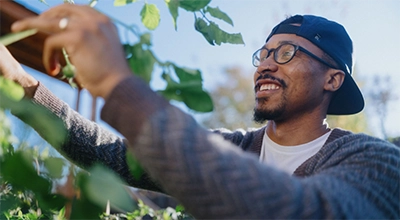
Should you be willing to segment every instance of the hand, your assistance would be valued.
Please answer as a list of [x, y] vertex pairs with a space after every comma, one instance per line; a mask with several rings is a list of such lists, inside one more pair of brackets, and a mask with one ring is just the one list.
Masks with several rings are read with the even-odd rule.
[[[12, 29], [15, 32], [33, 28], [51, 34], [45, 41], [43, 57], [44, 66], [49, 73], [54, 75], [58, 73], [62, 57], [59, 55], [62, 48], [65, 48], [71, 62], [76, 68], [76, 80], [94, 96], [99, 96], [106, 98], [115, 86], [122, 80], [131, 74], [118, 36], [117, 29], [108, 17], [87, 6], [83, 6], [67, 4], [63, 4], [53, 8], [35, 17], [24, 19], [13, 24]], [[65, 28], [60, 28], [60, 22], [63, 18], [68, 18]]]
[[2, 76], [7, 79], [11, 80], [19, 84], [24, 88], [25, 92], [25, 97], [33, 97], [35, 91], [38, 85], [38, 81], [26, 72], [19, 63], [10, 53], [4, 45], [0, 44], [0, 76]]

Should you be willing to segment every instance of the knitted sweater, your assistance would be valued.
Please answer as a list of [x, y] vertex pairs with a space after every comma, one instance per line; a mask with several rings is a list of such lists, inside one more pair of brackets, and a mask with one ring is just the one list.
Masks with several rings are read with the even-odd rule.
[[[120, 132], [128, 140], [129, 146], [122, 139], [80, 116], [46, 90], [43, 86], [39, 86], [33, 101], [48, 108], [64, 120], [69, 132], [68, 142], [61, 148], [65, 155], [84, 167], [100, 162], [113, 169], [131, 185], [154, 190], [161, 190], [178, 199], [192, 215], [198, 218], [213, 218], [277, 219], [298, 218], [329, 219], [361, 218], [400, 219], [400, 195], [399, 191], [400, 169], [400, 152], [397, 147], [385, 141], [362, 134], [357, 134], [335, 129], [319, 152], [306, 161], [291, 175], [259, 162], [258, 157], [265, 128], [255, 130], [230, 132], [221, 131], [211, 132], [199, 126], [193, 118], [173, 106], [153, 92], [141, 81], [133, 77], [120, 83], [112, 92], [106, 101], [101, 114], [102, 119]], [[135, 180], [130, 176], [125, 160], [126, 147], [131, 149], [134, 155], [151, 177], [146, 176], [140, 180]]]

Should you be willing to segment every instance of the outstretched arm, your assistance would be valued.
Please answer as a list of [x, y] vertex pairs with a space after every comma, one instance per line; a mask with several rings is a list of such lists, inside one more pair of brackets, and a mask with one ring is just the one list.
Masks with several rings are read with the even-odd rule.
[[[52, 112], [56, 116], [62, 120], [67, 130], [67, 137], [60, 149], [56, 148], [60, 153], [70, 159], [76, 164], [84, 168], [88, 168], [95, 163], [101, 163], [113, 170], [118, 174], [129, 184], [135, 187], [158, 191], [162, 190], [148, 178], [146, 173], [139, 181], [131, 175], [126, 162], [126, 141], [95, 123], [85, 118], [71, 108], [65, 103], [54, 95], [44, 86], [33, 77], [27, 73], [8, 51], [7, 48], [0, 44], [0, 75], [21, 85], [25, 91], [25, 98], [29, 98], [35, 103], [44, 107]], [[40, 130], [36, 124], [30, 124], [39, 134], [43, 136]]]

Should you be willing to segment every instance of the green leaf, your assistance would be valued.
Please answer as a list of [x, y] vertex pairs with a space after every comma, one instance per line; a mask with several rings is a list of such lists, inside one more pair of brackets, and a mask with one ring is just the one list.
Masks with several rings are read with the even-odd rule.
[[136, 206], [134, 202], [127, 192], [124, 185], [126, 184], [112, 171], [100, 165], [96, 165], [89, 170], [90, 174], [87, 178], [82, 188], [80, 188], [86, 192], [84, 192], [88, 199], [101, 207], [105, 207], [108, 201], [110, 201], [110, 205], [113, 209], [125, 212], [133, 211]]
[[[0, 107], [0, 154], [0, 158], [4, 156], [2, 155], [9, 154], [13, 154], [14, 150], [14, 148], [12, 145], [13, 142], [16, 142], [13, 135], [12, 136], [11, 127], [11, 123], [9, 119], [6, 115], [4, 111]], [[0, 99], [1, 101], [1, 96]]]
[[241, 44], [245, 44], [240, 33], [231, 34], [224, 31], [220, 29], [218, 25], [211, 21], [210, 21], [208, 25], [203, 19], [199, 18], [197, 18], [195, 22], [195, 29], [201, 33], [211, 45], [221, 45], [221, 43]]
[[148, 4], [146, 3], [143, 7], [140, 13], [141, 17], [141, 20], [145, 27], [149, 29], [149, 30], [153, 30], [158, 27], [160, 21], [160, 17], [159, 10], [155, 4]]
[[130, 170], [130, 171], [134, 178], [139, 179], [141, 179], [140, 178], [144, 172], [138, 161], [133, 157], [133, 154], [131, 150], [129, 148], [127, 151], [126, 157], [126, 161]]
[[61, 195], [57, 194], [51, 194], [50, 192], [48, 193], [40, 193], [42, 194], [36, 193], [35, 196], [38, 201], [38, 202], [43, 210], [60, 210], [65, 204], [67, 200], [66, 199], [66, 198]]
[[4, 159], [0, 164], [0, 169], [1, 177], [6, 181], [10, 183], [14, 188], [22, 190], [29, 189], [36, 193], [48, 194], [50, 192], [51, 186], [50, 182], [42, 177], [38, 175], [33, 165], [33, 160], [31, 155], [26, 151], [18, 151], [11, 155], [7, 155]]
[[179, 88], [178, 89], [179, 84], [172, 79], [169, 74], [164, 73], [163, 72], [162, 77], [167, 83], [167, 88], [164, 90], [162, 90], [158, 91], [158, 93], [168, 100], [174, 100], [178, 101], [183, 102], [183, 97], [181, 96], [181, 92]]
[[11, 99], [15, 101], [17, 101], [21, 100], [24, 96], [24, 89], [18, 84], [13, 81], [0, 76], [0, 91]]
[[195, 29], [203, 35], [208, 42], [212, 45], [214, 45], [214, 36], [212, 36], [213, 33], [208, 31], [210, 31], [210, 29], [206, 22], [201, 18], [196, 18], [195, 23]]
[[130, 57], [128, 59], [128, 63], [132, 71], [141, 78], [148, 83], [150, 82], [154, 66], [156, 60], [150, 50], [145, 50], [143, 49], [143, 45], [139, 43], [140, 44], [130, 45], [124, 45], [125, 50], [129, 53]]
[[236, 33], [230, 34], [231, 33], [226, 33], [226, 43], [235, 44], [244, 44], [244, 42], [241, 34], [240, 33]]
[[0, 199], [1, 207], [0, 219], [7, 219], [3, 217], [3, 213], [5, 213], [10, 212], [10, 211], [22, 206], [22, 201], [15, 196], [8, 194], [3, 194]]
[[187, 106], [191, 109], [200, 112], [211, 112], [213, 109], [213, 103], [211, 98], [209, 94], [202, 90], [198, 90], [195, 89], [191, 90], [184, 91], [183, 96], [184, 96], [184, 100], [183, 100], [186, 106]]
[[17, 102], [11, 99], [7, 96], [0, 90], [0, 108], [6, 109], [10, 109], [13, 114], [17, 116], [26, 123], [30, 125], [36, 129], [49, 144], [58, 149], [64, 141], [66, 137], [67, 132], [62, 120], [56, 116], [47, 109], [41, 106], [37, 105], [33, 103], [29, 100], [23, 99]]
[[178, 13], [179, 1], [177, 0], [165, 0], [166, 3], [168, 7], [170, 13], [173, 19], [173, 22], [175, 30], [177, 30], [177, 18], [179, 14]]
[[151, 35], [150, 33], [146, 33], [140, 36], [140, 43], [146, 45], [151, 46]]
[[132, 3], [137, 1], [135, 0], [114, 0], [114, 6], [125, 6], [127, 4]]
[[195, 111], [202, 112], [209, 112], [213, 110], [213, 103], [211, 98], [208, 93], [202, 90], [198, 83], [170, 83], [165, 90], [158, 92], [163, 96], [171, 100], [175, 100], [184, 102], [187, 107]]
[[209, 13], [210, 15], [214, 17], [222, 20], [233, 26], [233, 22], [229, 16], [225, 13], [221, 11], [218, 7], [214, 8], [208, 6], [205, 11]]
[[201, 83], [200, 84], [200, 85], [202, 84], [202, 80], [201, 73], [199, 70], [185, 68], [181, 68], [175, 65], [173, 65], [173, 67], [181, 83], [193, 81]]
[[179, 3], [179, 7], [180, 7], [188, 11], [189, 11], [193, 12], [198, 11], [203, 8], [207, 6], [211, 1], [212, 0], [180, 0]]
[[179, 101], [184, 102], [187, 107], [193, 110], [200, 112], [208, 112], [213, 110], [213, 105], [212, 100], [208, 93], [204, 91], [202, 87], [202, 83], [201, 72], [198, 70], [194, 70], [185, 68], [181, 68], [177, 66], [172, 64], [176, 74], [179, 78], [179, 82], [174, 81], [168, 74], [164, 73], [163, 76], [164, 79], [167, 83], [167, 87], [163, 90], [159, 92], [161, 95], [170, 100], [175, 100]]
[[[104, 212], [104, 210], [105, 206], [100, 206], [94, 203], [90, 200], [87, 197], [84, 193], [83, 190], [79, 199], [74, 199], [72, 205], [72, 210], [71, 212], [70, 219], [99, 219], [100, 214]], [[85, 182], [83, 181], [81, 180], [81, 182]]]
[[49, 157], [44, 159], [44, 164], [45, 168], [49, 171], [49, 175], [53, 178], [59, 178], [63, 177], [62, 175], [63, 171], [63, 168], [65, 164], [65, 162], [62, 158], [50, 157]]
[[181, 212], [185, 211], [185, 210], [184, 206], [180, 205], [177, 205], [175, 209], [176, 212]]

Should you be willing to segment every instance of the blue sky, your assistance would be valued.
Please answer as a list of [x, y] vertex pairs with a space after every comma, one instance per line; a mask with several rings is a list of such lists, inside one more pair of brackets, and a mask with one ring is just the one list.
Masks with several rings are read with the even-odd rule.
[[[168, 12], [163, 0], [149, 0], [145, 2], [157, 4], [161, 12], [161, 24], [153, 33], [153, 48], [159, 59], [172, 61], [182, 66], [201, 69], [203, 74], [205, 87], [210, 89], [218, 83], [223, 82], [223, 78], [219, 76], [225, 67], [236, 65], [249, 72], [249, 80], [253, 80], [251, 74], [254, 70], [251, 64], [251, 54], [261, 46], [272, 27], [289, 15], [300, 14], [312, 14], [319, 15], [338, 22], [344, 25], [353, 40], [355, 51], [356, 77], [360, 79], [369, 79], [376, 74], [391, 76], [391, 86], [395, 94], [400, 94], [400, 90], [397, 85], [400, 81], [400, 37], [400, 0], [299, 0], [295, 1], [285, 0], [278, 1], [266, 0], [213, 0], [209, 6], [217, 6], [231, 17], [234, 23], [234, 27], [218, 22], [222, 28], [229, 32], [241, 32], [246, 45], [225, 45], [213, 47], [208, 44], [201, 35], [194, 30], [193, 25], [194, 21], [193, 14], [179, 9], [178, 26], [178, 31], [174, 30], [172, 19]], [[137, 24], [141, 31], [147, 31], [140, 23], [139, 13], [145, 1], [141, 1], [122, 7], [113, 7], [113, 0], [100, 0], [95, 8], [127, 24]], [[47, 77], [32, 73], [37, 77], [58, 96], [73, 106], [75, 105], [75, 91], [64, 84], [55, 82]], [[400, 95], [398, 100], [390, 103], [388, 116], [386, 120], [386, 126], [389, 136], [400, 136], [399, 114], [400, 108]], [[381, 137], [378, 127], [379, 119], [367, 102], [366, 112], [370, 121], [371, 128], [375, 136]], [[36, 0], [17, 0], [21, 3], [38, 12], [45, 10], [49, 7]], [[86, 94], [82, 99], [82, 114], [89, 117], [90, 97]], [[121, 37], [123, 41], [135, 42], [134, 37], [121, 32]], [[61, 4], [63, 0], [46, 0], [51, 5]], [[155, 88], [162, 88], [162, 84], [156, 81], [151, 85]], [[364, 86], [363, 92], [369, 89], [373, 89], [375, 85], [369, 84]], [[75, 0], [76, 3], [87, 4], [87, 0]]]

